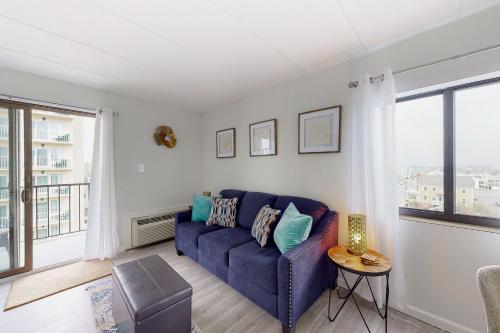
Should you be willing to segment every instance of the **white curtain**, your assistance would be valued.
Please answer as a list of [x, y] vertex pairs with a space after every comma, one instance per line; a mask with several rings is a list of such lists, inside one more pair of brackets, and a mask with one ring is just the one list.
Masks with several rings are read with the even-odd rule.
[[[395, 137], [395, 88], [393, 74], [389, 69], [384, 71], [384, 80], [376, 79], [371, 83], [369, 74], [365, 74], [362, 78], [358, 79], [358, 87], [353, 89], [352, 102], [352, 134], [351, 169], [349, 192], [349, 213], [361, 213], [367, 215], [367, 229], [368, 247], [380, 252], [390, 259], [393, 266], [390, 276], [390, 293], [389, 306], [406, 311], [406, 293], [399, 238], [399, 225], [397, 175]], [[380, 306], [385, 299], [385, 278], [370, 278], [376, 299]], [[369, 300], [373, 299], [364, 281], [360, 286], [359, 294]]]
[[117, 230], [117, 221], [115, 191], [114, 166], [113, 123], [113, 113], [109, 108], [96, 112], [93, 155], [92, 161], [91, 180], [89, 199], [89, 203], [88, 222], [86, 236], [85, 259], [98, 259], [111, 258], [116, 255], [119, 245]]

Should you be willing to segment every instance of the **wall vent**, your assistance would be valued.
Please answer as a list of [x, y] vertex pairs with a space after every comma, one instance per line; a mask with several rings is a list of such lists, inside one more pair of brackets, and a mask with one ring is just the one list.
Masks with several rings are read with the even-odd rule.
[[133, 248], [142, 246], [168, 239], [173, 238], [175, 234], [175, 213], [187, 209], [187, 207], [171, 210], [162, 213], [146, 216], [136, 217], [131, 219], [131, 244]]

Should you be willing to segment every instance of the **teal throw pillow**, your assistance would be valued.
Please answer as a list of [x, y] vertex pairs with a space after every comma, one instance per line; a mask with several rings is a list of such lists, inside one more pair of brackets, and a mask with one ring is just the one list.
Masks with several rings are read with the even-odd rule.
[[206, 222], [210, 214], [211, 206], [212, 206], [211, 201], [211, 197], [204, 196], [200, 195], [193, 195], [192, 221], [195, 222]]
[[310, 233], [312, 225], [312, 217], [299, 212], [293, 203], [291, 202], [283, 214], [274, 232], [274, 240], [278, 248], [282, 254], [292, 249], [307, 239]]

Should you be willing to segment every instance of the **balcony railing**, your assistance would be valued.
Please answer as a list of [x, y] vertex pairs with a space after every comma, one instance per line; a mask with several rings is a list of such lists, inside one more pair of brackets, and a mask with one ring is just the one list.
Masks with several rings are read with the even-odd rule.
[[[70, 184], [42, 185], [33, 185], [33, 240], [42, 239], [86, 230], [88, 199], [88, 195], [90, 188], [90, 183], [74, 183]], [[54, 200], [58, 201], [54, 206]]]
[[71, 138], [69, 133], [62, 134], [49, 132], [47, 131], [35, 131], [31, 134], [33, 135], [33, 140], [36, 141], [59, 142], [57, 143], [69, 143], [71, 142]]
[[[63, 158], [49, 157], [41, 157], [39, 156], [33, 159], [33, 168], [43, 169], [44, 168], [53, 168], [62, 169], [69, 168], [70, 164], [68, 159]], [[2, 166], [2, 161], [0, 156], [0, 169]], [[8, 159], [7, 161], [7, 166], [8, 164]]]
[[[32, 139], [36, 141], [44, 141], [62, 143], [71, 143], [71, 135], [68, 133], [59, 133], [50, 131], [38, 130], [34, 130], [32, 133]], [[0, 139], [9, 139], [9, 130], [8, 126], [2, 125], [0, 127]]]

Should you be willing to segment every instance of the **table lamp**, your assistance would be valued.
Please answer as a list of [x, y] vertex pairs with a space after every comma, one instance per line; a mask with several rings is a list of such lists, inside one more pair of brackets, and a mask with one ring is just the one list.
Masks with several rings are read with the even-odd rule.
[[360, 256], [367, 251], [366, 223], [366, 216], [362, 214], [348, 214], [348, 250], [352, 255]]

